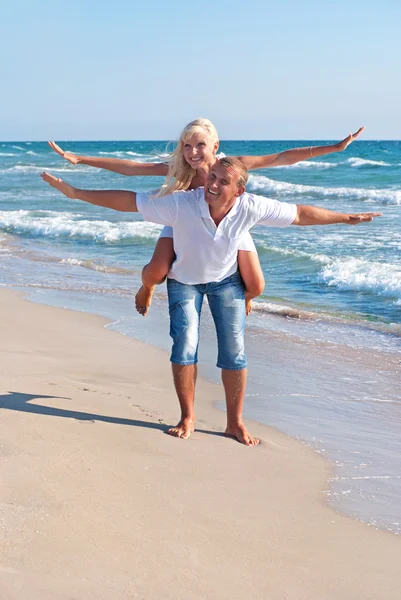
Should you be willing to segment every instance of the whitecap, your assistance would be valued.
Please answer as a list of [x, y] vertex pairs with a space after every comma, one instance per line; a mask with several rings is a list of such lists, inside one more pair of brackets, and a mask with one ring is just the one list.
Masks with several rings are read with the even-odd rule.
[[119, 156], [117, 157], [131, 156], [140, 158], [140, 162], [151, 162], [156, 161], [158, 162], [165, 157], [170, 155], [166, 154], [160, 154], [156, 153], [152, 154], [147, 154], [139, 153], [132, 151], [124, 151], [104, 152], [100, 151], [97, 153], [101, 155], [112, 156]]
[[329, 286], [333, 286], [341, 290], [348, 291], [366, 291], [381, 296], [392, 298], [398, 303], [401, 298], [401, 265], [385, 263], [375, 262], [357, 258], [338, 258], [329, 264], [324, 266], [318, 277], [319, 281]]
[[6, 211], [0, 212], [0, 228], [9, 233], [37, 236], [48, 238], [70, 238], [91, 240], [109, 243], [124, 240], [133, 240], [140, 238], [147, 238], [156, 239], [160, 232], [161, 226], [141, 221], [122, 222], [116, 223], [105, 221], [92, 221], [78, 218], [70, 213], [63, 213], [41, 214], [41, 211]]
[[391, 167], [392, 165], [383, 161], [378, 161], [360, 158], [361, 157], [350, 157], [350, 158], [346, 160], [344, 164], [349, 164], [353, 167], [362, 167], [366, 166], [377, 167], [384, 166]]
[[18, 172], [22, 173], [39, 172], [47, 171], [50, 172], [64, 172], [71, 173], [75, 171], [86, 172], [95, 172], [101, 170], [91, 167], [83, 167], [80, 165], [74, 165], [74, 167], [60, 167], [46, 166], [24, 165], [16, 165], [3, 170], [3, 172]]
[[297, 168], [310, 168], [327, 169], [335, 167], [337, 167], [339, 163], [334, 163], [318, 161], [300, 161], [300, 162], [290, 165], [285, 165], [275, 168], [288, 168], [292, 169]]
[[314, 195], [328, 197], [336, 197], [354, 199], [389, 204], [401, 205], [401, 190], [380, 189], [358, 188], [329, 188], [299, 184], [295, 184], [271, 179], [265, 176], [250, 175], [249, 180], [249, 190], [258, 193], [278, 193], [281, 195], [288, 195], [292, 196], [299, 195]]

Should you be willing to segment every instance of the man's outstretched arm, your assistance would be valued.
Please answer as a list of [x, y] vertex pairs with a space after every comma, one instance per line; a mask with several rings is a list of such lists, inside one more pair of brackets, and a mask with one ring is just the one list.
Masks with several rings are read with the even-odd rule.
[[379, 217], [383, 213], [375, 212], [360, 213], [354, 214], [340, 213], [319, 207], [308, 205], [297, 205], [297, 214], [292, 224], [301, 226], [322, 225], [338, 224], [342, 223], [350, 225], [355, 225], [364, 222], [368, 222], [372, 221], [374, 217]]
[[124, 212], [138, 212], [136, 200], [136, 193], [131, 191], [117, 190], [85, 190], [74, 187], [60, 179], [53, 176], [45, 172], [41, 174], [43, 180], [69, 198], [73, 199], [77, 199], [99, 206], [101, 206]]

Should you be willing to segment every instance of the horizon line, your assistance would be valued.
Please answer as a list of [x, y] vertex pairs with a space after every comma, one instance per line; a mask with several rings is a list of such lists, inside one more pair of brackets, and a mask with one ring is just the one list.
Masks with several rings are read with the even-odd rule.
[[[264, 138], [266, 139], [258, 138], [257, 139], [251, 138], [232, 138], [228, 139], [220, 139], [219, 143], [230, 142], [281, 142], [292, 141], [296, 142], [303, 141], [308, 142], [312, 141], [333, 142], [331, 141], [338, 142], [338, 138]], [[171, 143], [178, 141], [179, 140], [158, 139], [154, 138], [146, 139], [116, 139], [112, 138], [108, 139], [62, 139], [57, 137], [58, 140], [62, 142], [95, 142], [99, 143], [108, 142], [148, 142]], [[47, 143], [50, 139], [10, 139], [8, 140], [0, 140], [0, 143]], [[368, 141], [387, 142], [400, 142], [401, 139], [393, 138], [388, 139], [382, 138], [365, 138], [355, 140], [353, 143]]]

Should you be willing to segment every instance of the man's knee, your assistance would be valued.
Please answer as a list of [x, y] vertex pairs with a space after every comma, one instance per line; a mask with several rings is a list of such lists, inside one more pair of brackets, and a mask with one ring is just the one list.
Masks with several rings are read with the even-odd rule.
[[193, 303], [183, 301], [170, 305], [170, 335], [173, 340], [173, 346], [170, 360], [173, 364], [184, 365], [196, 364], [198, 351], [199, 339], [199, 315]]

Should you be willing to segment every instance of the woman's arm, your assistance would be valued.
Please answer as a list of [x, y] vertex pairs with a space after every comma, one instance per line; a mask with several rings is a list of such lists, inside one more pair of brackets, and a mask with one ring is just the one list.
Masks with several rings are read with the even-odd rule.
[[54, 151], [72, 164], [83, 164], [115, 172], [123, 175], [132, 176], [166, 176], [168, 172], [168, 165], [164, 163], [146, 163], [136, 162], [129, 160], [120, 159], [84, 156], [74, 154], [74, 153], [64, 151], [53, 141], [49, 141], [49, 145]]
[[353, 134], [349, 134], [345, 139], [335, 144], [323, 146], [315, 146], [300, 148], [290, 149], [279, 153], [262, 156], [240, 156], [238, 157], [245, 165], [249, 170], [255, 169], [275, 167], [291, 165], [301, 161], [345, 150], [363, 131], [365, 127], [361, 127], [358, 131]]

